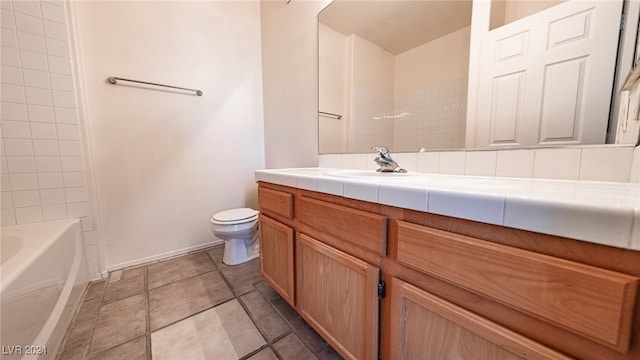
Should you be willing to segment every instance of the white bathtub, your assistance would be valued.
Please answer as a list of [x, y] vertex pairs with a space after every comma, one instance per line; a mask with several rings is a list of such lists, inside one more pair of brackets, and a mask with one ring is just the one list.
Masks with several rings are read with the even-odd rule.
[[78, 219], [4, 227], [0, 228], [0, 296], [1, 300], [0, 315], [0, 357], [4, 359], [40, 359], [54, 358], [67, 327], [86, 287], [88, 279], [88, 273], [80, 222]]

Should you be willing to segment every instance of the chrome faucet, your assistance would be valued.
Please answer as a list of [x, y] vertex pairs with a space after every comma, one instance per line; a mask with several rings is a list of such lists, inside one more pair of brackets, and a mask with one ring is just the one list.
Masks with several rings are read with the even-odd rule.
[[399, 167], [399, 165], [391, 158], [389, 150], [386, 146], [374, 146], [370, 149], [376, 150], [378, 153], [380, 155], [373, 160], [381, 167], [375, 171], [382, 172], [391, 172], [404, 173], [408, 172], [404, 169]]

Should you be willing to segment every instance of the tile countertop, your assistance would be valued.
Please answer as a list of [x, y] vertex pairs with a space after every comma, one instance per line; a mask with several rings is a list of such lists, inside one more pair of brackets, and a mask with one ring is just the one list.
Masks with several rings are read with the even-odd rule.
[[285, 169], [256, 170], [255, 180], [342, 196], [349, 198], [498, 225], [565, 237], [627, 249], [640, 250], [640, 183], [628, 183], [509, 178], [416, 173], [400, 174], [382, 174], [369, 170], [352, 170], [325, 168], [293, 168]]

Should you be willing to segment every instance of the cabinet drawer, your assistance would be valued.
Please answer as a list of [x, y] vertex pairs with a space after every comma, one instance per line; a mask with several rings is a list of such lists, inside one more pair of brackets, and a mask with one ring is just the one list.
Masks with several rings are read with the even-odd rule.
[[298, 199], [297, 208], [297, 216], [300, 221], [321, 231], [332, 235], [338, 238], [363, 247], [367, 249], [382, 255], [386, 255], [387, 216], [383, 216], [302, 196]]
[[282, 216], [289, 219], [293, 219], [293, 195], [289, 193], [262, 187], [258, 188], [259, 207], [261, 212], [271, 213]]
[[627, 352], [630, 339], [633, 309], [637, 291], [638, 278], [620, 273], [554, 257], [426, 227], [398, 220], [398, 240], [397, 261], [403, 264], [491, 299], [622, 352]]

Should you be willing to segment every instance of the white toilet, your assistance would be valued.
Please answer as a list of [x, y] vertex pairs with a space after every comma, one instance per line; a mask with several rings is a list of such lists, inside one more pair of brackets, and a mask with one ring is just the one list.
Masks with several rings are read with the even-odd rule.
[[236, 208], [216, 213], [211, 219], [211, 225], [212, 233], [217, 237], [225, 241], [223, 262], [228, 265], [235, 265], [243, 263], [256, 258], [259, 256], [258, 225], [258, 211], [248, 208]]

